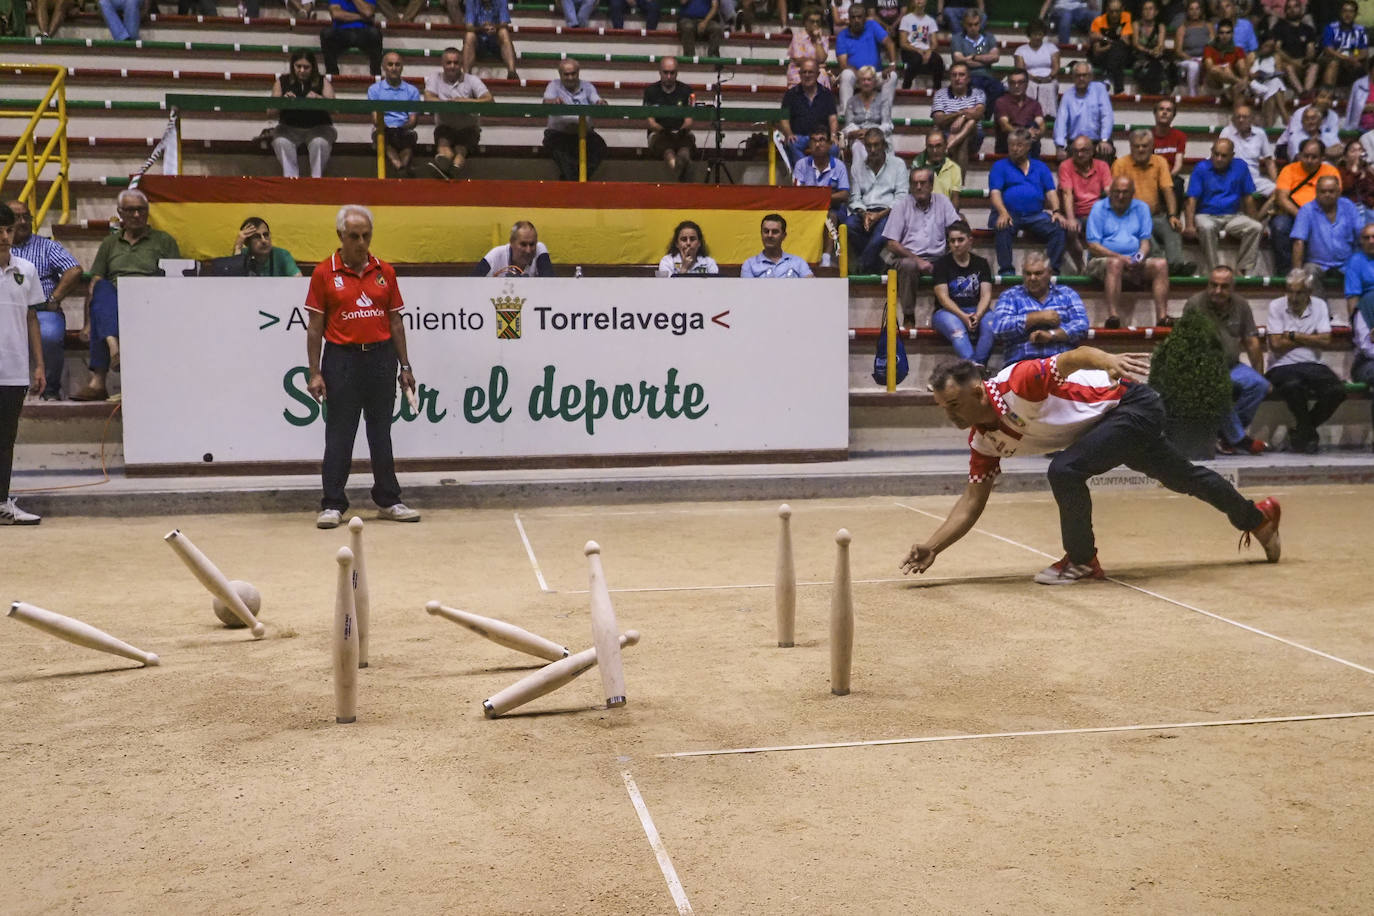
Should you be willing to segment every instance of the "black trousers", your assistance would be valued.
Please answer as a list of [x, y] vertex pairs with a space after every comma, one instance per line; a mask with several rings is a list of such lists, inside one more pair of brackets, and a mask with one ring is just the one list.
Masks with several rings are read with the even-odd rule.
[[1266, 376], [1273, 386], [1275, 391], [1287, 404], [1295, 419], [1294, 442], [1300, 446], [1317, 438], [1317, 427], [1331, 417], [1346, 397], [1345, 385], [1331, 368], [1320, 362], [1308, 362], [1280, 366], [1270, 369]]
[[[579, 160], [578, 137], [576, 132], [564, 132], [545, 129], [543, 147], [548, 151], [558, 170], [561, 180], [570, 181], [577, 181], [579, 176]], [[607, 150], [606, 142], [593, 130], [589, 129], [587, 135], [587, 175], [590, 180], [604, 158]]]
[[942, 57], [938, 52], [931, 54], [929, 62], [923, 62], [921, 55], [905, 50], [900, 51], [904, 67], [902, 79], [902, 89], [911, 89], [917, 74], [930, 74], [932, 80], [931, 91], [941, 88], [945, 75], [945, 67]]
[[27, 386], [0, 386], [0, 501], [8, 500], [15, 444], [19, 420], [27, 390]]
[[1089, 61], [1106, 75], [1112, 84], [1112, 91], [1119, 94], [1123, 92], [1124, 86], [1124, 69], [1132, 63], [1132, 52], [1122, 41], [1113, 41], [1107, 49], [1101, 52], [1089, 51], [1088, 55]]
[[383, 42], [380, 30], [372, 25], [366, 25], [360, 28], [341, 28], [331, 25], [320, 32], [320, 43], [324, 59], [326, 74], [339, 75], [338, 55], [352, 46], [363, 51], [368, 57], [370, 73], [374, 76], [381, 75], [381, 62], [383, 55]]
[[379, 507], [386, 508], [401, 501], [400, 486], [395, 474], [391, 435], [391, 426], [397, 386], [398, 361], [394, 347], [389, 341], [374, 349], [360, 351], [325, 342], [320, 370], [326, 385], [325, 440], [322, 509], [346, 510], [349, 505], [345, 489], [351, 469], [353, 448], [361, 415], [364, 419], [374, 478], [371, 497]]
[[1089, 563], [1096, 552], [1088, 479], [1122, 465], [1148, 475], [1173, 491], [1197, 497], [1225, 514], [1236, 529], [1246, 531], [1256, 528], [1265, 520], [1260, 510], [1213, 470], [1190, 463], [1163, 436], [1165, 413], [1161, 397], [1145, 384], [1130, 384], [1119, 406], [1106, 414], [1105, 418], [1052, 460], [1047, 476], [1060, 511], [1062, 541], [1071, 563]]

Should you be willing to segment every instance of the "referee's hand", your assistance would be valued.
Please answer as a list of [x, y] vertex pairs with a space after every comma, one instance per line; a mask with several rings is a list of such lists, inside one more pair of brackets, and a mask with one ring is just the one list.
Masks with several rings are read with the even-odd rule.
[[307, 385], [307, 391], [318, 403], [324, 401], [326, 397], [326, 387], [322, 375], [317, 371], [311, 373]]
[[933, 549], [920, 544], [914, 544], [901, 565], [901, 570], [905, 575], [913, 572], [922, 573], [932, 565], [936, 557], [936, 553]]

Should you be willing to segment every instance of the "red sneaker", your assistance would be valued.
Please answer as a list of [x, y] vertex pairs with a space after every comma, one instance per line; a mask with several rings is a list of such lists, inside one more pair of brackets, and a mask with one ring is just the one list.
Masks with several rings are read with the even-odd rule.
[[1067, 556], [1043, 570], [1034, 577], [1035, 583], [1049, 585], [1068, 585], [1088, 581], [1101, 581], [1105, 579], [1105, 574], [1095, 554], [1088, 564], [1072, 564]]
[[1281, 508], [1279, 503], [1274, 497], [1268, 497], [1255, 504], [1264, 516], [1264, 520], [1259, 526], [1242, 534], [1240, 542], [1241, 546], [1249, 546], [1251, 542], [1251, 535], [1258, 539], [1265, 553], [1267, 562], [1274, 563], [1279, 561], [1281, 553], [1281, 541], [1279, 531]]

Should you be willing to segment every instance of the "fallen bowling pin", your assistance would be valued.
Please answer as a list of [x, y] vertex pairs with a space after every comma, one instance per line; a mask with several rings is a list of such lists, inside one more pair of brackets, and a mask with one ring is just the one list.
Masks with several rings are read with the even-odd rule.
[[364, 524], [361, 518], [354, 516], [348, 524], [350, 535], [350, 548], [354, 556], [353, 579], [355, 612], [358, 632], [358, 668], [368, 668], [368, 645], [370, 618], [370, 601], [368, 583], [363, 551], [362, 535]]
[[623, 665], [620, 657], [619, 630], [602, 565], [599, 545], [594, 541], [588, 541], [584, 547], [584, 552], [589, 562], [591, 617], [594, 645], [598, 653], [600, 673], [607, 706], [613, 708], [623, 706], [627, 701]]
[[84, 622], [22, 602], [14, 602], [7, 616], [11, 617], [58, 638], [83, 647], [124, 657], [140, 662], [145, 666], [160, 666], [160, 659], [156, 654], [140, 650]]
[[261, 638], [265, 633], [265, 626], [258, 621], [221, 571], [178, 529], [167, 534], [164, 539], [206, 589], [223, 603], [245, 626], [249, 627], [255, 638]]
[[342, 724], [353, 723], [356, 719], [358, 654], [358, 642], [352, 578], [353, 556], [349, 547], [339, 548], [336, 558], [338, 566], [335, 611], [332, 632], [333, 671], [335, 684], [336, 722]]
[[831, 599], [831, 616], [830, 625], [832, 694], [842, 696], [850, 694], [850, 686], [854, 632], [854, 612], [850, 573], [849, 550], [852, 535], [845, 529], [840, 529], [835, 536], [837, 555]]
[[795, 647], [796, 580], [790, 529], [790, 519], [792, 511], [789, 505], [784, 504], [777, 509], [780, 523], [775, 581], [775, 604], [778, 646], [786, 648]]
[[[598, 663], [598, 650], [593, 647], [550, 664], [516, 682], [483, 702], [484, 715], [488, 718], [494, 718], [564, 686]], [[618, 637], [617, 649], [637, 644], [640, 638], [638, 631], [630, 630]]]
[[556, 661], [567, 657], [570, 653], [567, 648], [510, 623], [445, 606], [437, 601], [429, 601], [424, 608], [429, 614], [445, 618], [500, 645], [550, 661]]

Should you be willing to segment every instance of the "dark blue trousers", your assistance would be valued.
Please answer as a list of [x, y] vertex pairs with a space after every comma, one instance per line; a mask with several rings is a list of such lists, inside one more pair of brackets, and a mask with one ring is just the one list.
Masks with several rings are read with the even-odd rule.
[[322, 509], [346, 510], [349, 505], [345, 490], [351, 468], [353, 448], [361, 415], [364, 420], [374, 481], [370, 496], [379, 507], [386, 508], [401, 501], [400, 486], [395, 474], [391, 429], [397, 386], [398, 361], [394, 346], [389, 341], [365, 352], [325, 342], [320, 369], [326, 386]]

